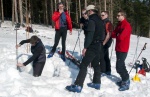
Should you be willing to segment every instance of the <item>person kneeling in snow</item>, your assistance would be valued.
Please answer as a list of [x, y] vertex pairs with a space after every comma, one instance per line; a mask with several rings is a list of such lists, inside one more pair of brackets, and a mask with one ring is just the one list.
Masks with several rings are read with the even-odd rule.
[[46, 51], [44, 46], [41, 40], [42, 39], [40, 39], [36, 36], [32, 36], [31, 38], [26, 40], [22, 40], [19, 44], [16, 45], [17, 50], [18, 48], [19, 47], [25, 43], [30, 43], [31, 45], [31, 51], [33, 55], [33, 56], [29, 58], [26, 62], [22, 63], [19, 63], [16, 65], [20, 67], [28, 65], [29, 63], [33, 61], [33, 76], [37, 77], [41, 75], [43, 69], [46, 61]]

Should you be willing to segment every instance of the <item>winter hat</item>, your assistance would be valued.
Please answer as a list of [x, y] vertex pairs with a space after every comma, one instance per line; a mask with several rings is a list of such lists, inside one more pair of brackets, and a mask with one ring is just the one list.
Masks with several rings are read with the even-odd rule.
[[95, 10], [96, 10], [94, 5], [88, 5], [86, 8], [87, 11], [92, 9]]

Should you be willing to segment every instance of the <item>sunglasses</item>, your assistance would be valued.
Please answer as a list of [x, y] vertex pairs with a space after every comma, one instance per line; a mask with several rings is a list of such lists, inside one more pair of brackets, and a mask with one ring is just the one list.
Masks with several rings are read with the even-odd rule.
[[117, 15], [117, 17], [120, 17], [122, 15]]
[[65, 7], [63, 6], [58, 6], [61, 7]]
[[104, 16], [106, 15], [102, 15], [100, 16]]
[[82, 13], [82, 15], [86, 15], [88, 13]]

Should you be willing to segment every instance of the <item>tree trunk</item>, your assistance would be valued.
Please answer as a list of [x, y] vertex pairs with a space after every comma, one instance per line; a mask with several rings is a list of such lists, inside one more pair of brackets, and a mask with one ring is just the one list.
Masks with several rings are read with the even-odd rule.
[[1, 0], [1, 12], [2, 18], [2, 22], [4, 22], [4, 15], [3, 4], [3, 0]]
[[97, 0], [94, 0], [94, 4], [95, 6], [97, 2], [95, 1]]
[[22, 0], [19, 0], [19, 5], [20, 17], [20, 24], [23, 24], [23, 18], [22, 5]]
[[87, 0], [85, 0], [84, 8], [85, 7], [86, 9], [87, 5]]
[[14, 24], [14, 14], [15, 16], [14, 12], [14, 8], [15, 4], [14, 6], [14, 0], [12, 0], [12, 27]]
[[54, 11], [53, 4], [53, 0], [49, 0], [51, 1], [51, 15], [50, 19], [52, 23], [52, 28], [54, 28], [54, 22], [52, 21], [53, 9]]
[[46, 24], [46, 2], [45, 4], [46, 0], [44, 0], [44, 2], [42, 4], [43, 15], [41, 11], [40, 12], [43, 16], [42, 20], [43, 20], [45, 26]]
[[47, 0], [45, 0], [45, 10], [46, 22], [46, 26], [48, 26], [48, 18], [47, 5]]
[[17, 11], [18, 13], [17, 8], [17, 4], [16, 0], [14, 0], [15, 8], [15, 20], [17, 24], [18, 22], [18, 14]]
[[110, 14], [111, 16], [111, 21], [113, 25], [113, 0], [111, 0], [111, 10], [110, 8], [111, 12]]
[[150, 18], [149, 20], [149, 39], [150, 37]]
[[56, 0], [54, 0], [55, 8], [56, 11], [57, 9], [57, 4]]
[[66, 0], [67, 4], [66, 2], [67, 6], [67, 9], [70, 16], [70, 4], [69, 0]]
[[66, 7], [68, 11], [68, 12], [70, 16], [70, 4], [69, 0], [66, 0]]
[[79, 15], [81, 19], [81, 1], [79, 0]]
[[104, 0], [104, 9], [106, 12], [106, 0]]
[[76, 23], [78, 23], [79, 22], [78, 17], [78, 4], [77, 0], [76, 1]]
[[70, 16], [70, 1], [72, 0], [68, 1], [68, 10]]
[[66, 8], [68, 11], [68, 0], [66, 0]]
[[102, 9], [101, 4], [101, 0], [99, 0], [99, 13], [101, 13]]

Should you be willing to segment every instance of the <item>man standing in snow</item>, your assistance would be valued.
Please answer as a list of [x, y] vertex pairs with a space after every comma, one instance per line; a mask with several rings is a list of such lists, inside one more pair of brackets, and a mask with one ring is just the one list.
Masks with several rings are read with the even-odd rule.
[[100, 66], [99, 62], [100, 58], [100, 50], [102, 46], [102, 42], [104, 39], [105, 34], [104, 31], [104, 27], [102, 21], [98, 15], [98, 11], [95, 7], [94, 5], [88, 5], [86, 9], [89, 15], [89, 20], [87, 28], [87, 35], [85, 39], [84, 49], [82, 51], [83, 58], [81, 63], [79, 72], [74, 84], [74, 85], [65, 86], [67, 90], [72, 92], [76, 92], [80, 93], [83, 87], [83, 85], [87, 72], [87, 67], [91, 62], [91, 65], [94, 69], [94, 73], [93, 80], [92, 82], [87, 84], [88, 86], [89, 87], [94, 88], [99, 90], [100, 88], [100, 82], [101, 84], [100, 77]]
[[128, 90], [130, 85], [129, 75], [127, 69], [126, 71], [125, 60], [126, 59], [129, 48], [130, 42], [130, 38], [132, 29], [129, 23], [126, 19], [126, 13], [122, 11], [119, 11], [117, 15], [118, 23], [117, 27], [115, 29], [112, 33], [112, 37], [115, 38], [116, 38], [116, 48], [115, 46], [117, 60], [116, 64], [116, 68], [117, 72], [121, 77], [122, 81], [118, 82], [117, 83], [118, 86], [120, 87], [119, 90], [120, 91]]
[[46, 60], [46, 53], [45, 48], [41, 40], [42, 39], [40, 39], [36, 36], [32, 36], [31, 38], [26, 40], [22, 40], [18, 45], [16, 45], [17, 50], [18, 48], [19, 47], [25, 43], [31, 43], [31, 51], [33, 55], [33, 56], [29, 58], [26, 62], [22, 63], [18, 63], [17, 66], [22, 67], [22, 66], [26, 66], [27, 65], [33, 61], [33, 76], [37, 77], [40, 76], [43, 70]]
[[100, 64], [101, 68], [101, 72], [107, 74], [107, 75], [111, 75], [111, 65], [109, 57], [109, 47], [111, 46], [112, 40], [111, 35], [113, 28], [111, 21], [108, 19], [108, 12], [106, 11], [102, 11], [101, 14], [101, 18], [103, 21], [105, 28], [105, 38], [103, 42], [103, 47], [101, 51], [103, 52], [100, 53], [101, 57], [100, 62], [101, 66]]
[[58, 11], [55, 11], [52, 17], [52, 19], [55, 23], [55, 28], [56, 32], [55, 35], [55, 39], [53, 47], [49, 55], [48, 54], [48, 58], [53, 57], [54, 54], [58, 45], [60, 38], [61, 36], [62, 38], [62, 49], [61, 58], [64, 62], [66, 59], [65, 57], [66, 43], [67, 29], [70, 30], [70, 36], [72, 33], [72, 26], [71, 19], [66, 9], [64, 9], [64, 4], [61, 2], [57, 4], [58, 9], [56, 10]]

